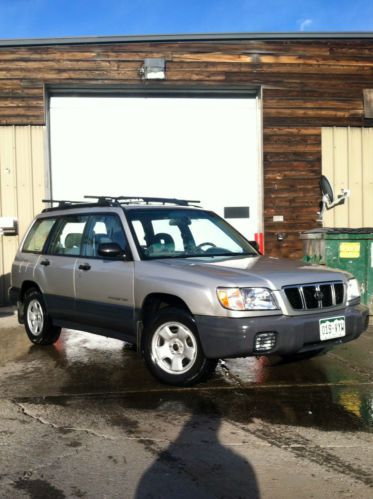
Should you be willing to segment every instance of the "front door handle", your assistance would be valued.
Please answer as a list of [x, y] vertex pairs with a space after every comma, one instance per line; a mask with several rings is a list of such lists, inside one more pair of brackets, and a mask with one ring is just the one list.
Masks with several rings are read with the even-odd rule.
[[43, 260], [39, 263], [41, 264], [39, 265], [48, 266], [50, 265], [50, 261], [47, 259]]
[[81, 270], [87, 271], [91, 269], [91, 266], [87, 263], [79, 265], [78, 269], [79, 268]]

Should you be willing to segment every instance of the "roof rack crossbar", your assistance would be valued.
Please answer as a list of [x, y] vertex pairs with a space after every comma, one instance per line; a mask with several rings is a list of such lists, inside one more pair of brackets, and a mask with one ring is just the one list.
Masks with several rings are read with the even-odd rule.
[[118, 198], [110, 196], [99, 196], [89, 195], [85, 195], [84, 198], [87, 199], [96, 199], [98, 204], [101, 205], [107, 206], [110, 205], [119, 205], [118, 200]]
[[[43, 199], [42, 202], [45, 203], [50, 203], [51, 207], [46, 208], [42, 211], [44, 212], [57, 211], [62, 209], [75, 208], [73, 207], [81, 208], [85, 207], [104, 206], [114, 206], [110, 200], [102, 200], [97, 203], [90, 203], [83, 201], [61, 200], [47, 199]], [[57, 206], [53, 206], [53, 205], [57, 203]]]
[[186, 205], [192, 203], [200, 203], [200, 201], [198, 200], [189, 200], [174, 198], [152, 197], [136, 197], [122, 196], [117, 199], [120, 200], [129, 201], [133, 201], [137, 200], [147, 202], [157, 202], [164, 203], [181, 204]]
[[66, 204], [79, 204], [84, 203], [84, 201], [80, 201], [64, 200], [57, 200], [47, 199], [43, 199], [42, 202], [45, 203], [49, 203], [54, 204], [52, 203], [57, 203], [61, 205]]
[[200, 203], [200, 200], [189, 200], [173, 198], [154, 197], [132, 196], [119, 196], [115, 197], [109, 196], [93, 196], [83, 196], [87, 199], [99, 199], [115, 202], [119, 204], [129, 204], [132, 202], [140, 203], [142, 202], [147, 204], [152, 203], [170, 204], [174, 204], [184, 206], [191, 204]]

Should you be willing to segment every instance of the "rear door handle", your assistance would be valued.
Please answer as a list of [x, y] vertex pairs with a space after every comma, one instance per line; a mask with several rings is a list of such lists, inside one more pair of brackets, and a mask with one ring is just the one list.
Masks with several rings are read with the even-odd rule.
[[79, 265], [78, 269], [79, 268], [81, 270], [87, 271], [91, 269], [91, 266], [89, 264], [86, 263], [84, 264]]
[[39, 265], [48, 266], [50, 265], [50, 261], [47, 259], [43, 260], [39, 263], [41, 264]]

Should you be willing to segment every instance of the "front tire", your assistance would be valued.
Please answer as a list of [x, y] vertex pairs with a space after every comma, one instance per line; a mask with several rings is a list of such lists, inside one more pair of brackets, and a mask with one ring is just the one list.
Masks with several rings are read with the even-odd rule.
[[147, 365], [152, 374], [163, 383], [178, 386], [190, 386], [209, 377], [216, 368], [217, 360], [208, 359], [204, 356], [200, 342], [196, 325], [191, 315], [182, 309], [168, 308], [160, 311], [154, 320], [145, 328], [144, 351], [144, 357]]
[[40, 345], [50, 345], [56, 342], [59, 338], [61, 332], [61, 328], [54, 326], [51, 319], [48, 314], [42, 294], [36, 289], [31, 289], [26, 294], [24, 302], [24, 323], [26, 332], [31, 342]]

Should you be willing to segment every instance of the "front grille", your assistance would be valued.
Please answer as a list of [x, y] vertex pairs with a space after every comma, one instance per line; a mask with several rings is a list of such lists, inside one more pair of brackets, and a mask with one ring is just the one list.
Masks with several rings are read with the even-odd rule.
[[284, 289], [286, 296], [291, 306], [295, 310], [308, 310], [338, 306], [343, 304], [344, 300], [344, 284], [341, 282], [329, 282], [327, 283], [319, 283], [287, 286]]

